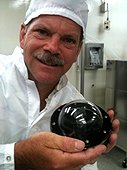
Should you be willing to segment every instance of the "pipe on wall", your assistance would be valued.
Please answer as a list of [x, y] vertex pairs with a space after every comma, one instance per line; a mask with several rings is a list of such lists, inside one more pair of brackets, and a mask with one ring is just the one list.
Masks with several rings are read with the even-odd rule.
[[85, 68], [84, 70], [85, 64], [85, 43], [84, 43], [81, 50], [80, 59], [80, 92], [84, 97], [84, 78]]

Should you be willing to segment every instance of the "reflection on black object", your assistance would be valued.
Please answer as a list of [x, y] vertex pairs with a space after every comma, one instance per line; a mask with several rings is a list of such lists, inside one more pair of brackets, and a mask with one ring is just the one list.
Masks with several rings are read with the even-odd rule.
[[98, 106], [97, 106], [90, 102], [88, 102], [81, 100], [77, 100], [63, 105], [58, 108], [53, 114], [51, 118], [50, 127], [52, 132], [56, 133], [60, 135], [66, 136], [79, 139], [84, 141], [86, 145], [85, 147], [87, 148], [98, 145], [98, 144], [102, 143], [106, 143], [107, 140], [109, 136], [110, 131], [111, 133], [112, 125], [110, 119], [108, 115], [103, 109]]

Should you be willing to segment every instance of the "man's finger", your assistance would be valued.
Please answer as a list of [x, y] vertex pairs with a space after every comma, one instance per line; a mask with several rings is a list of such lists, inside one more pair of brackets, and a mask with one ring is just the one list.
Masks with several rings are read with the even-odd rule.
[[77, 152], [82, 151], [85, 147], [85, 143], [83, 141], [76, 139], [64, 136], [61, 136], [54, 133], [48, 132], [48, 133], [43, 132], [40, 134], [44, 145], [48, 147], [49, 148], [61, 150], [67, 152]]

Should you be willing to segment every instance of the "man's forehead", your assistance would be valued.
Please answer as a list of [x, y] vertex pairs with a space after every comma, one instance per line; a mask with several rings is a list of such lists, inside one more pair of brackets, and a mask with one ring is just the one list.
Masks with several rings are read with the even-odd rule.
[[56, 24], [60, 23], [61, 25], [61, 23], [65, 25], [66, 28], [67, 26], [67, 25], [73, 28], [81, 29], [81, 25], [80, 27], [77, 23], [66, 17], [57, 15], [41, 15], [36, 18], [32, 20], [34, 21], [30, 22], [34, 24], [34, 25], [37, 24], [41, 26], [41, 25], [45, 25], [46, 23], [50, 25], [50, 24], [54, 24], [52, 25], [57, 26]]

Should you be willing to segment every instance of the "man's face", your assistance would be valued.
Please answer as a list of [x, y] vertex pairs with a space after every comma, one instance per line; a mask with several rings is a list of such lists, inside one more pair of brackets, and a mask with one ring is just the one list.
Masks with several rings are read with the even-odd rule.
[[[60, 77], [68, 71], [72, 65], [76, 60], [80, 51], [81, 47], [82, 44], [80, 39], [81, 31], [81, 27], [79, 26], [74, 22], [64, 17], [58, 16], [43, 15], [31, 21], [30, 25], [21, 27], [20, 38], [20, 45], [22, 49], [23, 47], [24, 53], [24, 59], [28, 69], [30, 78], [34, 80], [35, 81], [46, 84], [55, 84], [59, 82]], [[45, 56], [44, 58], [43, 54], [44, 52]]]

